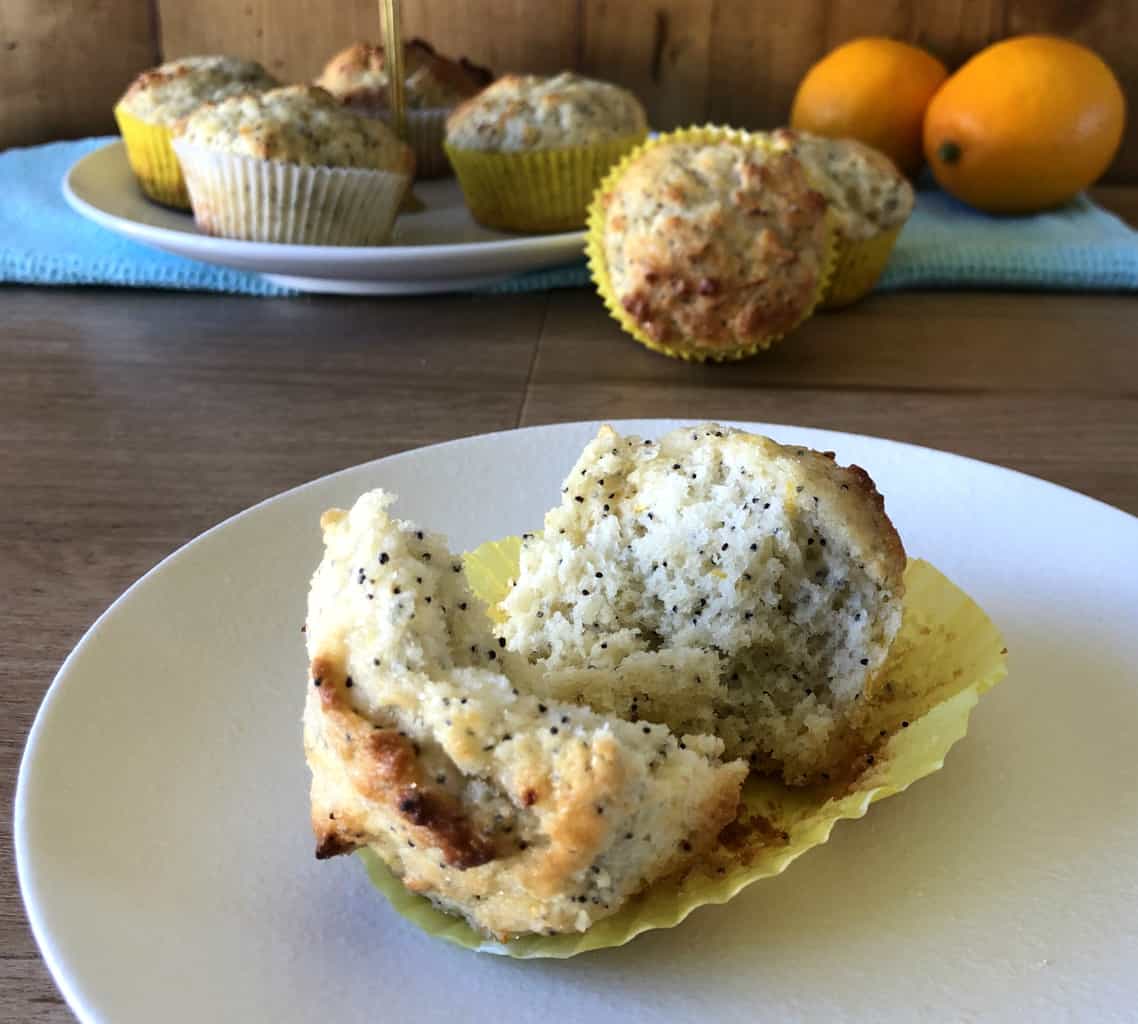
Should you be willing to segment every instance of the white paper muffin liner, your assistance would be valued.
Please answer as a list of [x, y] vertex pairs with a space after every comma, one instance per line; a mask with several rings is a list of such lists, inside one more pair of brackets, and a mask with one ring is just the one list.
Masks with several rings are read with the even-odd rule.
[[[412, 147], [416, 162], [416, 178], [435, 178], [450, 175], [453, 171], [443, 148], [447, 118], [453, 108], [431, 108], [418, 110], [407, 110], [406, 117], [407, 144]], [[384, 122], [394, 125], [390, 111], [385, 110], [379, 116]]]
[[176, 138], [172, 144], [181, 165], [198, 229], [207, 234], [243, 240], [292, 244], [349, 245], [380, 245], [387, 242], [401, 202], [411, 181], [406, 174], [368, 169], [307, 166], [214, 151]]

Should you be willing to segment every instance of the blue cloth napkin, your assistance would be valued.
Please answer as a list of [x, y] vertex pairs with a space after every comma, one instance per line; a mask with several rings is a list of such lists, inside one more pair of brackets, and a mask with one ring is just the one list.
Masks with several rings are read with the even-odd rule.
[[[878, 287], [883, 290], [962, 287], [1027, 288], [1055, 290], [1138, 290], [1138, 233], [1082, 196], [1061, 210], [1022, 218], [997, 218], [974, 212], [933, 187], [919, 191], [917, 205], [897, 244], [890, 263]], [[61, 179], [78, 158], [111, 140], [98, 138], [0, 152], [0, 282], [60, 285], [105, 285], [277, 295], [289, 293], [255, 275], [166, 254], [118, 236], [72, 212], [61, 195]], [[582, 262], [517, 276], [486, 290], [494, 292], [518, 292], [587, 285], [590, 279]]]

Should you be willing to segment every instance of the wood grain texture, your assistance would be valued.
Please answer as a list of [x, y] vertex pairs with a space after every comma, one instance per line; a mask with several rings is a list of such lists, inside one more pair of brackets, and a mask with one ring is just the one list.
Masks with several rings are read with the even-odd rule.
[[708, 75], [715, 5], [702, 0], [664, 0], [648, 5], [633, 5], [617, 0], [584, 0], [582, 68], [588, 73], [616, 81], [633, 90], [646, 106], [653, 124], [670, 126], [701, 122], [708, 116], [711, 82]]
[[[312, 80], [334, 53], [356, 40], [381, 41], [378, 0], [352, 0], [316, 6], [305, 0], [192, 0], [158, 0], [163, 54], [168, 58], [203, 52], [231, 51], [260, 60], [273, 74], [287, 81]], [[534, 17], [533, 5], [523, 0], [428, 0], [416, 3], [404, 2], [402, 10], [406, 37], [424, 36], [446, 53], [466, 55], [499, 71], [523, 69], [546, 72], [578, 64], [579, 18], [576, 0], [557, 0], [542, 4], [541, 17]]]
[[[57, 667], [96, 616], [141, 573], [202, 530], [267, 496], [344, 466], [455, 436], [544, 422], [641, 416], [756, 419], [861, 432], [939, 447], [1035, 473], [1138, 513], [1138, 365], [1132, 297], [975, 293], [879, 295], [843, 313], [820, 315], [765, 357], [730, 366], [694, 367], [655, 355], [626, 339], [588, 289], [495, 298], [437, 297], [392, 300], [272, 299], [115, 291], [8, 288], [0, 329], [0, 535], [0, 578], [6, 583], [0, 633], [0, 839], [10, 851], [12, 796], [20, 753], [37, 706]], [[0, 861], [0, 1024], [59, 1024], [73, 1019], [47, 975], [28, 932], [9, 854]], [[1110, 192], [1114, 205], [1138, 217], [1138, 190]]]
[[76, 0], [5, 0], [0, 5], [0, 143], [0, 148], [113, 131], [112, 106], [137, 71], [156, 62], [157, 36], [147, 0], [102, 0], [98, 4]]

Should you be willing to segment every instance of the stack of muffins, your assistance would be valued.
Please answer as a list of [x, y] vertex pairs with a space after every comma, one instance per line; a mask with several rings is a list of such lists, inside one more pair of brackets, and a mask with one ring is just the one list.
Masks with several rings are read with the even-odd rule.
[[314, 85], [280, 86], [259, 64], [230, 57], [189, 57], [143, 72], [115, 108], [131, 164], [145, 193], [160, 203], [191, 209], [202, 232], [267, 243], [384, 245], [415, 178], [439, 177], [453, 168], [472, 216], [486, 226], [513, 232], [587, 231], [586, 251], [597, 289], [620, 326], [643, 345], [671, 356], [697, 361], [738, 359], [764, 350], [819, 309], [849, 304], [871, 290], [913, 205], [913, 189], [885, 156], [855, 141], [823, 138], [782, 129], [768, 134], [708, 126], [648, 137], [645, 109], [628, 89], [576, 74], [494, 76], [466, 59], [449, 60], [420, 39], [404, 49], [407, 143], [390, 130], [387, 62], [382, 48], [359, 42], [333, 56]]

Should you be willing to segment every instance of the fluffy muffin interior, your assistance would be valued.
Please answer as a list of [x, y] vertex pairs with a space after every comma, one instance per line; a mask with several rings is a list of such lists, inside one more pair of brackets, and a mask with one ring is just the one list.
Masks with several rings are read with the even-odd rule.
[[492, 633], [485, 606], [469, 592], [460, 565], [440, 538], [387, 515], [393, 497], [377, 490], [361, 497], [349, 512], [332, 511], [323, 518], [326, 553], [311, 583], [307, 624], [310, 676], [304, 719], [306, 756], [312, 771], [312, 822], [321, 858], [369, 845], [405, 884], [491, 936], [584, 930], [655, 879], [696, 857], [733, 817], [746, 766], [721, 762], [722, 743], [710, 736], [679, 737], [662, 724], [635, 723], [580, 705], [545, 698], [531, 687], [534, 670]]
[[534, 684], [551, 695], [670, 726], [679, 733], [707, 731], [723, 739], [728, 757], [741, 757], [794, 783], [817, 780], [837, 770], [853, 755], [859, 704], [879, 669], [900, 624], [904, 552], [871, 482], [860, 470], [838, 468], [828, 456], [711, 426], [670, 433], [656, 444], [602, 430], [566, 480], [561, 505], [547, 515], [542, 535], [524, 537], [518, 578], [502, 604], [502, 633], [510, 648], [540, 670]]

